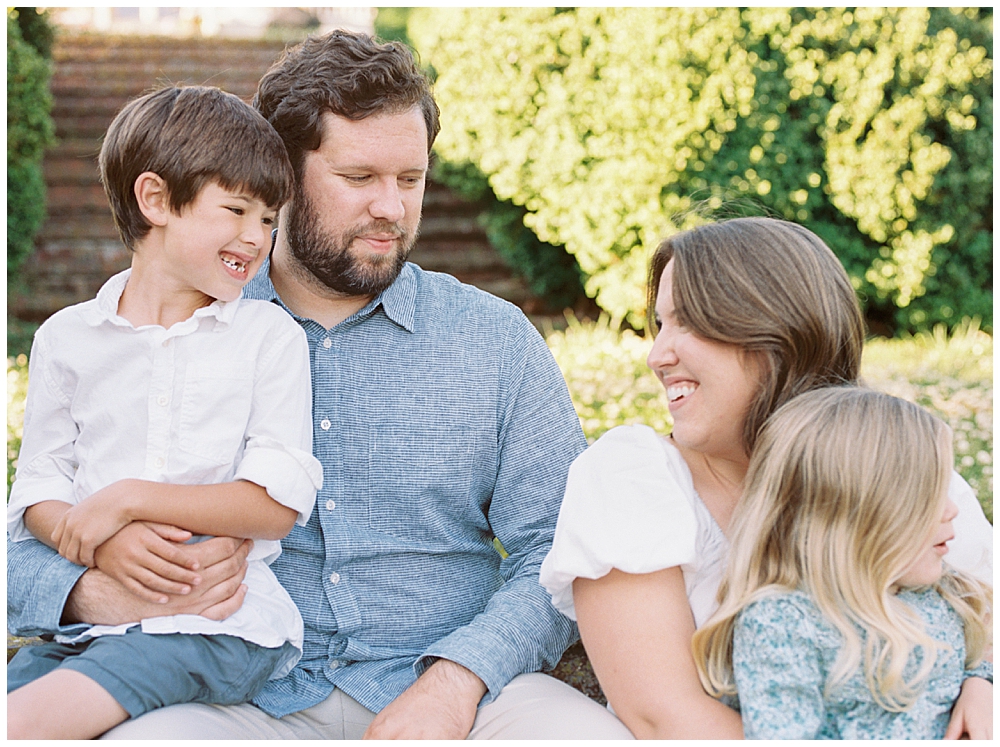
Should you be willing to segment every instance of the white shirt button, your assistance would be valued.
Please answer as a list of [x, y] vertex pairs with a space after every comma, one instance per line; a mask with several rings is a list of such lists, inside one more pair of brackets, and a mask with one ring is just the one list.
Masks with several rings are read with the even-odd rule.
[[336, 508], [336, 504], [334, 500], [327, 500], [325, 505], [328, 511], [332, 511]]
[[157, 402], [160, 406], [166, 406], [168, 403], [168, 398], [165, 396], [162, 396], [158, 397]]
[[163, 468], [165, 464], [165, 459], [162, 457], [158, 457], [155, 461], [155, 466], [158, 468]]
[[335, 670], [340, 666], [340, 662], [335, 660], [334, 660], [329, 663], [329, 667], [331, 670]]
[[320, 426], [324, 431], [329, 430], [331, 426], [331, 422], [327, 419], [323, 419], [320, 424]]
[[162, 343], [162, 347], [168, 347], [170, 344], [170, 339], [165, 339]]
[[336, 572], [332, 572], [330, 576], [330, 582], [333, 584], [338, 584], [340, 580], [340, 574]]
[[328, 337], [326, 337], [322, 342], [322, 346], [326, 349], [330, 349], [332, 345], [332, 340]]

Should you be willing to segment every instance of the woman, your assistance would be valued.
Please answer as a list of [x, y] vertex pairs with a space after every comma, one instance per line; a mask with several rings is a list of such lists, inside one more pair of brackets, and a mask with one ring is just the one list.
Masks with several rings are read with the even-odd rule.
[[[651, 328], [658, 331], [647, 363], [665, 387], [674, 424], [670, 438], [662, 438], [645, 425], [614, 428], [580, 456], [571, 469], [553, 547], [542, 568], [541, 579], [561, 611], [576, 620], [596, 674], [612, 708], [637, 738], [741, 738], [740, 715], [704, 693], [691, 654], [691, 635], [711, 615], [729, 547], [725, 532], [739, 499], [755, 439], [772, 411], [794, 396], [819, 386], [857, 382], [864, 334], [861, 314], [852, 286], [837, 258], [818, 237], [798, 225], [767, 218], [741, 218], [701, 227], [664, 240], [653, 257], [648, 291]], [[992, 569], [992, 532], [970, 488], [954, 474], [949, 493], [960, 509], [951, 563], [981, 577]], [[984, 680], [968, 680], [952, 721], [973, 731], [992, 719], [992, 685]]]

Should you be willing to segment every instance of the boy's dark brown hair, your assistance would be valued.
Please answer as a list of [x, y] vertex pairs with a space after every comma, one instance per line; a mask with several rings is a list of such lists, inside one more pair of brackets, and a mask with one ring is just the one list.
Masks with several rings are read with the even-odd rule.
[[322, 116], [326, 111], [353, 121], [384, 114], [400, 114], [417, 107], [421, 112], [426, 126], [429, 152], [440, 129], [438, 107], [433, 98], [427, 77], [418, 67], [411, 51], [399, 42], [379, 43], [369, 35], [338, 30], [321, 37], [310, 37], [297, 46], [287, 50], [261, 79], [253, 104], [274, 127], [284, 141], [297, 177], [300, 177], [305, 152], [319, 149], [322, 135]]
[[135, 99], [126, 105], [108, 128], [99, 157], [100, 174], [120, 237], [131, 251], [151, 228], [139, 208], [134, 192], [135, 179], [144, 172], [154, 172], [166, 182], [170, 209], [177, 213], [192, 202], [207, 183], [215, 182], [228, 190], [244, 190], [272, 208], [278, 208], [291, 196], [293, 175], [282, 140], [262, 116], [238, 97], [213, 87], [192, 86], [164, 88]]

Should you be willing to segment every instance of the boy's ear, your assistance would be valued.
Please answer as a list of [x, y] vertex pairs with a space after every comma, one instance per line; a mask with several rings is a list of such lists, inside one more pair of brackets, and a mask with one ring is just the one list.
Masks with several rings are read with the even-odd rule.
[[137, 178], [134, 184], [134, 191], [138, 206], [147, 221], [153, 226], [162, 226], [166, 224], [167, 218], [170, 213], [169, 196], [166, 183], [159, 175], [153, 172], [143, 172]]

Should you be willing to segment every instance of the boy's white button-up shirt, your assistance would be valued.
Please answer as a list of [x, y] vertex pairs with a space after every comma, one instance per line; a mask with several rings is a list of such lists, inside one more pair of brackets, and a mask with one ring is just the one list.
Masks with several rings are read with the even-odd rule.
[[[67, 308], [52, 316], [36, 333], [29, 365], [29, 384], [21, 452], [8, 507], [8, 533], [13, 542], [31, 537], [22, 520], [26, 507], [50, 499], [76, 504], [105, 486], [124, 478], [193, 485], [248, 480], [264, 487], [273, 499], [299, 513], [298, 524], [306, 524], [322, 481], [322, 469], [311, 453], [311, 391], [308, 348], [303, 331], [280, 307], [257, 301], [215, 302], [168, 329], [156, 326], [134, 327], [116, 312], [129, 272], [112, 277], [93, 300]], [[281, 552], [277, 541], [256, 540], [247, 577], [248, 597], [241, 610], [221, 623], [190, 614], [143, 620], [144, 631], [235, 635], [268, 648], [289, 642], [302, 649], [302, 622], [296, 607], [267, 567]], [[96, 626], [77, 638], [120, 632], [126, 627]]]

